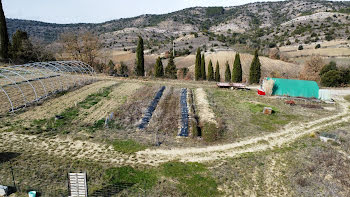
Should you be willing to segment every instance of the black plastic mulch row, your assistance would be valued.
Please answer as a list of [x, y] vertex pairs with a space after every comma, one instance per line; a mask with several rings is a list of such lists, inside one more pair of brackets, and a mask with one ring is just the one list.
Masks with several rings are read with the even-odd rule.
[[160, 88], [160, 89], [157, 93], [155, 97], [147, 109], [141, 122], [139, 126], [137, 127], [140, 129], [145, 129], [149, 123], [152, 117], [152, 115], [156, 108], [160, 99], [161, 98], [166, 87], [164, 86]]
[[181, 107], [181, 128], [179, 136], [184, 137], [188, 137], [189, 135], [189, 131], [188, 133], [189, 127], [189, 117], [187, 101], [187, 89], [181, 89], [180, 103]]

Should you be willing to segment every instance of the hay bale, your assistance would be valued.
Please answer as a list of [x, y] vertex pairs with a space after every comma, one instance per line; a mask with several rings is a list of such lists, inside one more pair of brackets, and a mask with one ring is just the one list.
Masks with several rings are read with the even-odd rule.
[[263, 84], [263, 88], [267, 96], [271, 96], [273, 92], [274, 82], [275, 84], [274, 80], [270, 79], [271, 80], [265, 80]]

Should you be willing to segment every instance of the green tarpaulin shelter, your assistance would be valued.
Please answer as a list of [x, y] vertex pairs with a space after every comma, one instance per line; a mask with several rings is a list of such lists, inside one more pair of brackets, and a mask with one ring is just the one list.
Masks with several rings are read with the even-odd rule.
[[319, 88], [318, 84], [314, 81], [298, 80], [289, 79], [273, 78], [267, 78], [267, 80], [273, 79], [275, 82], [272, 95], [284, 96], [297, 97], [310, 98], [314, 98], [318, 99], [319, 97]]

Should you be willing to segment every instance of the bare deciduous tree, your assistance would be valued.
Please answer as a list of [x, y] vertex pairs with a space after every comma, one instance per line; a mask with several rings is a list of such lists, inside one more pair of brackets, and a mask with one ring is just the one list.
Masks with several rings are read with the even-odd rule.
[[310, 59], [305, 62], [305, 65], [303, 69], [300, 74], [300, 77], [298, 78], [305, 80], [314, 80], [312, 81], [320, 82], [320, 78], [319, 74], [322, 68], [323, 68], [325, 64], [323, 60], [320, 56], [312, 56]]
[[62, 57], [64, 59], [71, 58], [85, 62], [93, 66], [94, 66], [96, 62], [95, 61], [98, 55], [101, 44], [99, 38], [93, 34], [89, 32], [80, 33], [76, 34], [72, 32], [68, 32], [70, 33], [66, 33], [62, 34], [60, 40], [63, 46]]

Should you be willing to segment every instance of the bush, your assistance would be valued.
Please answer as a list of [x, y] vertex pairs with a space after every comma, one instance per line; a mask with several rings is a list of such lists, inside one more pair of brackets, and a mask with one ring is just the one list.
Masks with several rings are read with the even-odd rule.
[[319, 44], [318, 43], [315, 47], [315, 49], [317, 49], [321, 48], [321, 45]]
[[331, 70], [323, 75], [322, 75], [321, 79], [321, 83], [323, 86], [330, 87], [336, 87], [340, 86], [343, 82], [342, 72], [337, 70]]
[[298, 50], [303, 50], [304, 49], [302, 45], [299, 45]]
[[320, 76], [321, 76], [328, 72], [332, 70], [338, 70], [336, 66], [336, 63], [333, 61], [331, 61], [331, 62], [323, 67], [320, 72]]

